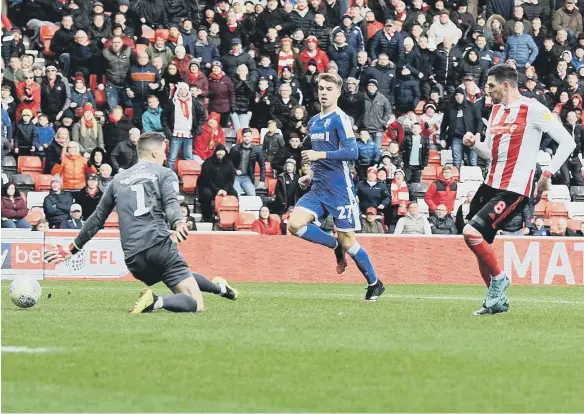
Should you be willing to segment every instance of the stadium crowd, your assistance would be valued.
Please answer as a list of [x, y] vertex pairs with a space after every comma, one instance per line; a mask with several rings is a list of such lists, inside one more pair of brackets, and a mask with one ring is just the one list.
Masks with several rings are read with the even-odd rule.
[[[470, 199], [489, 167], [461, 142], [465, 132], [483, 133], [492, 106], [485, 88], [487, 70], [500, 61], [516, 66], [522, 93], [545, 104], [560, 118], [577, 143], [576, 151], [553, 179], [554, 184], [567, 186], [584, 200], [582, 111], [584, 80], [583, 0], [486, 0], [479, 4], [479, 16], [469, 13], [467, 0], [354, 0], [349, 4], [340, 0], [245, 1], [207, 0], [8, 0], [8, 16], [2, 16], [2, 227], [30, 227], [28, 208], [14, 170], [7, 169], [7, 160], [20, 167], [20, 157], [35, 156], [43, 161], [39, 174], [51, 175], [43, 204], [44, 218], [33, 222], [39, 228], [78, 228], [93, 211], [113, 176], [137, 163], [136, 145], [141, 132], [161, 132], [168, 140], [168, 168], [176, 169], [183, 183], [183, 194], [197, 195], [193, 206], [206, 222], [216, 221], [216, 197], [263, 196], [264, 203], [250, 229], [263, 234], [285, 234], [286, 217], [305, 191], [297, 182], [311, 167], [301, 161], [301, 151], [310, 147], [307, 119], [319, 112], [317, 77], [322, 72], [338, 73], [346, 82], [338, 105], [352, 118], [359, 150], [353, 173], [364, 233], [458, 234], [464, 225]], [[582, 235], [582, 228], [568, 229], [568, 214], [554, 215], [538, 208], [542, 195], [535, 192], [527, 209], [509, 225], [508, 234], [557, 235]], [[196, 163], [196, 183], [187, 189], [181, 170], [181, 159]], [[545, 135], [540, 147], [542, 163], [554, 153], [555, 143]], [[198, 227], [188, 203], [183, 203], [183, 212], [192, 230]], [[480, 172], [478, 179], [463, 184], [464, 169]], [[543, 220], [556, 216], [553, 226]], [[322, 224], [335, 231], [329, 220]]]

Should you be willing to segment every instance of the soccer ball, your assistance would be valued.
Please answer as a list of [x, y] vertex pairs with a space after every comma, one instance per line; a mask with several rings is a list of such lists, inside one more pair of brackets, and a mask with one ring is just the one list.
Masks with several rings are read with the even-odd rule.
[[9, 293], [12, 301], [18, 308], [30, 308], [36, 305], [40, 299], [41, 295], [41, 286], [36, 280], [25, 277], [21, 277], [12, 281], [9, 288]]

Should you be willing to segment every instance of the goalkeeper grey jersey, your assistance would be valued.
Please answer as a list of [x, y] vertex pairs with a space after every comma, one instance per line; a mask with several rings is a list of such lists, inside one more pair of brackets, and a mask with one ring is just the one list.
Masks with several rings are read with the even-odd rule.
[[116, 175], [103, 196], [95, 211], [88, 219], [75, 240], [76, 246], [81, 249], [103, 226], [107, 218], [115, 207], [119, 217], [119, 227], [122, 247], [126, 259], [158, 243], [164, 238], [171, 235], [169, 224], [172, 228], [177, 221], [182, 221], [181, 208], [178, 199], [179, 183], [176, 174], [168, 168], [147, 162], [140, 162], [132, 167]]

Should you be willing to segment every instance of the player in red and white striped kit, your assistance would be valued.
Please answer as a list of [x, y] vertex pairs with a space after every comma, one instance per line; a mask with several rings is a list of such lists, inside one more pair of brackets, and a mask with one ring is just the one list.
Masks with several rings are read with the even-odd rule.
[[487, 88], [494, 105], [487, 126], [485, 141], [480, 143], [479, 134], [467, 133], [463, 138], [464, 144], [475, 149], [479, 157], [491, 161], [490, 172], [472, 200], [467, 218], [469, 221], [463, 231], [465, 241], [477, 258], [481, 275], [489, 288], [482, 308], [473, 314], [478, 315], [489, 315], [508, 311], [509, 305], [505, 292], [510, 283], [509, 278], [499, 266], [492, 245], [497, 231], [504, 228], [515, 214], [520, 214], [528, 201], [537, 162], [537, 157], [543, 133], [547, 133], [559, 144], [552, 162], [543, 173], [539, 183], [539, 192], [549, 189], [550, 178], [563, 164], [573, 151], [576, 145], [574, 140], [561, 123], [547, 108], [536, 100], [524, 97], [520, 94], [517, 84], [518, 73], [511, 65], [501, 64], [492, 67], [488, 72]]

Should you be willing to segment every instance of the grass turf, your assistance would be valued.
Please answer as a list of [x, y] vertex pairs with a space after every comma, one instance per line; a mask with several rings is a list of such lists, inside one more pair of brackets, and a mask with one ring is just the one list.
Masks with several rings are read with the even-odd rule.
[[[2, 412], [131, 412], [255, 411], [268, 412], [313, 411], [342, 412], [375, 411], [584, 412], [584, 287], [511, 287], [511, 312], [493, 317], [473, 317], [469, 314], [481, 304], [485, 288], [462, 286], [390, 286], [378, 304], [361, 302], [362, 285], [316, 284], [240, 284], [241, 299], [235, 302], [208, 296], [205, 314], [173, 314], [162, 311], [147, 315], [130, 315], [126, 313], [142, 287], [136, 282], [44, 282], [40, 306], [27, 310], [17, 310], [8, 299], [8, 283], [2, 283]], [[48, 352], [35, 354], [6, 352], [5, 346], [48, 347]]]

